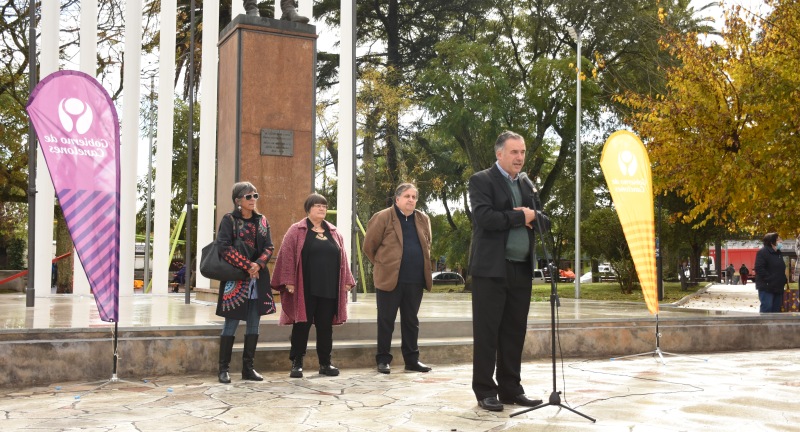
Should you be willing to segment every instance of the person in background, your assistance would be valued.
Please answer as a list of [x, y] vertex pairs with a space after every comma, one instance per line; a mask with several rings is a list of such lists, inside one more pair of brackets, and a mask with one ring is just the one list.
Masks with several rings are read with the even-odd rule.
[[497, 137], [494, 148], [497, 162], [489, 168], [471, 175], [468, 187], [469, 197], [473, 219], [472, 244], [469, 261], [472, 278], [473, 352], [473, 366], [472, 389], [480, 407], [490, 411], [502, 411], [505, 403], [533, 407], [541, 405], [541, 399], [528, 399], [521, 384], [521, 361], [531, 297], [533, 269], [533, 251], [535, 244], [534, 228], [548, 230], [550, 226], [548, 217], [535, 210], [542, 207], [534, 203], [534, 190], [520, 175], [525, 158], [526, 148], [523, 136], [506, 130]]
[[743, 263], [739, 269], [740, 278], [742, 283], [742, 285], [746, 285], [749, 272], [748, 268], [746, 267], [744, 263]]
[[794, 277], [798, 282], [798, 288], [800, 291], [800, 231], [795, 240], [795, 249], [796, 255], [794, 271]]
[[174, 277], [171, 283], [172, 287], [172, 292], [175, 293], [179, 292], [179, 287], [185, 285], [185, 281], [186, 265], [182, 264], [181, 268], [176, 272]]
[[733, 282], [733, 277], [736, 271], [732, 263], [725, 269], [726, 279], [726, 283], [728, 284], [732, 284]]
[[757, 253], [754, 267], [755, 273], [755, 283], [759, 296], [761, 313], [780, 312], [783, 296], [784, 287], [787, 282], [785, 273], [786, 267], [781, 252], [781, 239], [777, 233], [772, 232], [765, 235], [763, 239], [763, 247], [759, 249]]
[[[233, 185], [232, 198], [235, 210], [223, 216], [217, 233], [217, 240], [221, 246], [221, 258], [230, 264], [247, 272], [247, 277], [242, 280], [220, 282], [216, 314], [226, 318], [220, 339], [219, 366], [219, 383], [230, 383], [229, 367], [236, 330], [241, 320], [246, 321], [242, 359], [242, 380], [262, 381], [263, 377], [254, 369], [254, 359], [259, 333], [260, 316], [275, 312], [270, 287], [270, 275], [267, 264], [274, 251], [269, 224], [266, 217], [256, 211], [256, 202], [259, 196], [255, 186], [248, 182], [240, 182]], [[238, 235], [247, 251], [238, 250], [233, 243], [234, 235]]]
[[376, 360], [378, 372], [386, 374], [390, 373], [392, 335], [398, 310], [401, 316], [401, 349], [406, 371], [428, 372], [432, 369], [419, 361], [419, 349], [418, 345], [419, 323], [418, 314], [424, 291], [432, 289], [432, 277], [430, 260], [431, 232], [430, 219], [416, 208], [419, 193], [412, 183], [403, 183], [396, 188], [394, 205], [374, 214], [369, 221], [364, 241], [364, 252], [374, 266], [373, 275], [378, 313], [377, 349]]
[[343, 238], [335, 226], [324, 219], [327, 213], [327, 199], [321, 195], [314, 193], [307, 197], [304, 206], [307, 217], [292, 225], [284, 236], [275, 264], [272, 287], [281, 292], [282, 311], [278, 322], [282, 325], [292, 324], [290, 359], [292, 363], [290, 377], [303, 378], [303, 360], [306, 353], [310, 328], [313, 322], [316, 329], [316, 349], [319, 362], [319, 374], [336, 377], [340, 371], [332, 363], [332, 349], [333, 325], [343, 324], [347, 318], [347, 293], [356, 284], [350, 269]]

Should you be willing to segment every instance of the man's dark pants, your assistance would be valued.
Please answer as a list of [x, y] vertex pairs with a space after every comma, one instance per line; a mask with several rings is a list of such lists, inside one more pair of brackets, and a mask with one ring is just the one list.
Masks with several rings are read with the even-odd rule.
[[[529, 263], [510, 262], [506, 261], [507, 278], [490, 278], [473, 276], [472, 293], [474, 351], [473, 356], [473, 375], [472, 388], [478, 400], [496, 396], [503, 398], [511, 398], [524, 393], [521, 383], [521, 360], [527, 325], [527, 317], [530, 307], [532, 271]], [[497, 383], [493, 379], [496, 365]]]
[[419, 359], [418, 337], [419, 331], [418, 313], [420, 308], [424, 287], [418, 284], [399, 283], [393, 291], [383, 291], [376, 288], [376, 300], [378, 311], [378, 347], [376, 357], [376, 363], [390, 364], [393, 358], [390, 352], [392, 336], [398, 309], [401, 316], [401, 350], [405, 364], [416, 364]]

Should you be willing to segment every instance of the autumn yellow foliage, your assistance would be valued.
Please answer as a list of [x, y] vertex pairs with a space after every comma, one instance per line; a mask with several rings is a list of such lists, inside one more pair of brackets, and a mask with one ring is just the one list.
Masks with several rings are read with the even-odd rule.
[[800, 2], [789, 0], [768, 0], [769, 15], [759, 16], [737, 7], [726, 10], [726, 23], [720, 38], [699, 39], [697, 34], [670, 34], [661, 40], [660, 46], [679, 60], [680, 65], [666, 69], [667, 85], [664, 92], [656, 95], [624, 94], [616, 98], [633, 110], [628, 122], [640, 135], [647, 145], [654, 168], [654, 184], [657, 192], [673, 191], [694, 205], [684, 221], [700, 224], [714, 223], [758, 233], [776, 230], [784, 237], [793, 237], [800, 229], [800, 162], [800, 111]]

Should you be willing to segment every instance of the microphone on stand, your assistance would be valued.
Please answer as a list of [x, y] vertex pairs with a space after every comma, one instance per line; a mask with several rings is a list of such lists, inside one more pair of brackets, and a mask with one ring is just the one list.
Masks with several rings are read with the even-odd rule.
[[532, 181], [525, 172], [520, 172], [518, 175], [520, 179], [521, 180], [525, 182], [533, 191], [534, 193], [538, 193], [538, 189]]

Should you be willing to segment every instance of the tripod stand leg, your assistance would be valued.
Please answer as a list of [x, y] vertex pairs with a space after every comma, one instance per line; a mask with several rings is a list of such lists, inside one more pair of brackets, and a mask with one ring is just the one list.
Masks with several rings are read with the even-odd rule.
[[117, 375], [118, 353], [117, 349], [118, 345], [118, 323], [114, 322], [113, 341], [113, 354], [112, 375], [110, 379], [104, 382], [98, 380], [101, 384], [95, 388], [75, 396], [75, 399], [79, 399], [87, 394], [95, 392], [112, 383], [120, 383], [139, 384], [134, 382], [119, 379]]
[[652, 351], [641, 353], [610, 358], [610, 361], [620, 360], [623, 359], [642, 356], [651, 356], [658, 355], [663, 359], [659, 350], [656, 350]]
[[548, 403], [542, 404], [535, 407], [530, 408], [511, 414], [510, 417], [514, 417], [525, 413], [543, 408], [549, 406], [555, 406], [563, 408], [589, 420], [596, 423], [596, 419], [580, 412], [561, 403], [560, 392], [554, 391], [550, 396]]

